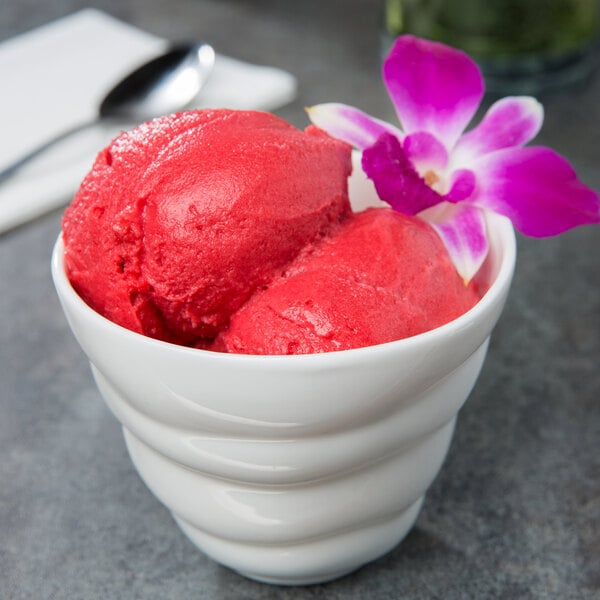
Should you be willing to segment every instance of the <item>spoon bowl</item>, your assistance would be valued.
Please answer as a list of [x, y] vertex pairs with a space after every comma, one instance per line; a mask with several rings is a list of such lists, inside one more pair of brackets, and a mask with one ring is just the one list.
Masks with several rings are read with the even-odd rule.
[[213, 48], [204, 41], [191, 44], [174, 46], [167, 52], [144, 64], [124, 78], [106, 96], [99, 106], [99, 119], [115, 118], [133, 121], [143, 121], [181, 109], [190, 103], [199, 93], [211, 73], [214, 64], [215, 56]]

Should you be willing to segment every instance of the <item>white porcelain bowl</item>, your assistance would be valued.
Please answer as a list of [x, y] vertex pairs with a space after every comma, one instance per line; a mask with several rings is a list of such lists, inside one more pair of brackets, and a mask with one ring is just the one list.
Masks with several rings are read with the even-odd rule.
[[[254, 356], [221, 354], [182, 347], [150, 339], [109, 322], [84, 303], [71, 286], [64, 272], [62, 240], [58, 238], [53, 254], [52, 271], [56, 289], [71, 328], [90, 361], [96, 382], [108, 406], [123, 425], [127, 446], [135, 466], [152, 492], [170, 509], [180, 527], [200, 549], [215, 560], [251, 578], [281, 584], [309, 584], [337, 578], [382, 555], [399, 543], [415, 522], [426, 491], [440, 469], [450, 443], [457, 413], [472, 389], [483, 362], [491, 332], [504, 306], [515, 263], [515, 241], [512, 226], [503, 217], [490, 218], [491, 251], [482, 273], [492, 287], [472, 310], [449, 324], [413, 338], [361, 349], [305, 356]], [[361, 194], [361, 185], [351, 187], [354, 197]]]

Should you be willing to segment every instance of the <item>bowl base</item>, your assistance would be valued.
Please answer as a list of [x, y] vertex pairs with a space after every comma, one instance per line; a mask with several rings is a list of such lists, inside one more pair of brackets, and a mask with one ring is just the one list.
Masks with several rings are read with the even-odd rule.
[[242, 576], [252, 580], [267, 584], [283, 586], [302, 586], [322, 584], [341, 578], [349, 574], [355, 570], [354, 567], [350, 569], [328, 574], [323, 574], [323, 576], [316, 579], [314, 577], [282, 578], [265, 576], [262, 574], [238, 571], [235, 571]]
[[203, 552], [217, 562], [248, 578], [261, 582], [279, 585], [296, 586], [318, 584], [342, 577], [379, 558], [394, 548], [407, 534], [414, 524], [420, 511], [424, 495], [406, 508], [393, 516], [351, 531], [344, 531], [335, 534], [298, 543], [278, 544], [245, 543], [219, 538], [199, 529], [176, 514], [172, 515], [186, 536]]

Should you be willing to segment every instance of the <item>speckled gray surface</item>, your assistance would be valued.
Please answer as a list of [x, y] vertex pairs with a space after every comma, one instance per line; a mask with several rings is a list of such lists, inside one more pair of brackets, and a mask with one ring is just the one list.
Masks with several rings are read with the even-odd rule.
[[[600, 238], [600, 228], [582, 228], [555, 239], [536, 241], [519, 237], [518, 269], [506, 310], [496, 330], [481, 377], [462, 412], [447, 461], [429, 493], [415, 528], [398, 548], [385, 557], [347, 577], [329, 584], [302, 588], [277, 588], [249, 581], [212, 562], [192, 547], [131, 467], [117, 423], [102, 403], [84, 358], [68, 330], [52, 288], [49, 270], [50, 249], [60, 227], [59, 211], [0, 237], [0, 597], [10, 599], [114, 598], [371, 599], [537, 598], [588, 599], [600, 597]], [[306, 123], [302, 107], [316, 101], [343, 100], [388, 119], [392, 112], [378, 77], [378, 16], [373, 0], [281, 2], [273, 0], [117, 0], [86, 3], [73, 0], [7, 0], [0, 4], [0, 40], [90, 4], [157, 34], [171, 38], [206, 37], [223, 53], [284, 68], [299, 77], [299, 99], [279, 113], [300, 126]], [[600, 190], [600, 80], [598, 76], [587, 85], [546, 99], [546, 124], [539, 140], [568, 155], [585, 181]]]

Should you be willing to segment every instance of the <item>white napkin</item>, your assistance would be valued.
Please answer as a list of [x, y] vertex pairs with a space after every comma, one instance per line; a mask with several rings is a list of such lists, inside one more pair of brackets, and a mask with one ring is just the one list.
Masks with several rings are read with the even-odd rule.
[[[99, 103], [106, 92], [134, 67], [164, 50], [167, 42], [94, 9], [86, 9], [0, 44], [0, 80], [4, 81], [0, 101], [0, 169], [54, 135], [81, 122], [93, 119]], [[0, 233], [67, 203], [99, 151], [119, 132], [102, 124], [87, 130], [54, 147], [0, 185]], [[241, 109], [273, 110], [292, 101], [296, 94], [296, 79], [287, 72], [275, 68], [253, 65], [217, 54], [214, 71], [192, 107], [223, 107]]]

